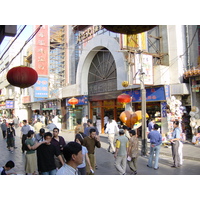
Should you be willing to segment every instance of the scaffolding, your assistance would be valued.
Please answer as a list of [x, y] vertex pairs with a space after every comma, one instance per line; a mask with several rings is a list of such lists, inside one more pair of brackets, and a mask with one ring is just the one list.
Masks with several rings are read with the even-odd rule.
[[58, 89], [63, 87], [65, 83], [65, 51], [65, 40], [66, 42], [65, 33], [65, 26], [63, 25], [56, 25], [50, 27], [50, 60], [49, 58], [50, 64], [49, 68], [50, 86], [50, 90], [58, 90]]

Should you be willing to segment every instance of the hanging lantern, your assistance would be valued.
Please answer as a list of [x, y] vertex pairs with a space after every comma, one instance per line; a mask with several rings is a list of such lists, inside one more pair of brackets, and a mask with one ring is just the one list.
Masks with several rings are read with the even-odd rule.
[[72, 108], [75, 108], [75, 105], [78, 104], [78, 99], [77, 99], [73, 97], [74, 98], [69, 99], [68, 102], [71, 106], [72, 104]]
[[37, 73], [33, 68], [24, 66], [18, 66], [9, 70], [7, 74], [7, 79], [10, 84], [14, 86], [22, 88], [26, 88], [31, 86], [35, 84], [38, 78], [38, 74]]
[[[138, 121], [139, 122], [143, 121], [142, 120], [142, 112], [143, 111], [139, 110], [134, 113], [137, 115]], [[146, 112], [146, 119], [150, 118], [149, 117], [149, 116]]]
[[122, 94], [117, 97], [117, 101], [123, 104], [123, 106], [124, 108], [126, 104], [131, 102], [131, 97], [128, 95], [124, 93]]
[[137, 116], [133, 111], [126, 110], [128, 111], [123, 111], [120, 115], [119, 117], [122, 122], [127, 126], [131, 128], [132, 128], [134, 124], [138, 121]]
[[128, 88], [129, 82], [127, 81], [123, 81], [122, 84], [122, 86], [126, 88], [127, 86]]
[[110, 31], [123, 34], [136, 34], [144, 32], [149, 30], [157, 26], [158, 25], [102, 25], [104, 28]]

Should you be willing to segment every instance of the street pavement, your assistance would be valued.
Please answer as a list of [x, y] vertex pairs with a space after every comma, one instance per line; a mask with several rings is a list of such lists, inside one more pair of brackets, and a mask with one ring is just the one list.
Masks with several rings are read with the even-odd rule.
[[[159, 163], [159, 169], [155, 170], [146, 166], [147, 165], [148, 157], [144, 157], [140, 156], [138, 158], [138, 175], [200, 175], [200, 146], [193, 146], [190, 142], [186, 142], [183, 146], [183, 166], [179, 168], [175, 169], [171, 167], [173, 161], [171, 152], [170, 148], [161, 147]], [[0, 166], [4, 166], [8, 160], [13, 160], [15, 163], [15, 167], [10, 171], [21, 175], [25, 174], [24, 170], [25, 156], [21, 151], [20, 128], [17, 128], [16, 133], [15, 142], [17, 149], [15, 149], [13, 154], [7, 150], [6, 145], [7, 147], [6, 140], [3, 139], [1, 131], [0, 132]], [[96, 175], [117, 175], [119, 174], [114, 165], [114, 155], [106, 150], [108, 149], [107, 134], [101, 134], [100, 136], [101, 144], [102, 148], [96, 148], [96, 160], [98, 169], [95, 172]], [[61, 137], [62, 135], [67, 142], [74, 141], [74, 131], [62, 130], [60, 133]], [[127, 175], [131, 175], [131, 171], [127, 165]], [[148, 153], [149, 151], [149, 142], [148, 144]], [[141, 148], [141, 141], [140, 143], [140, 150]]]

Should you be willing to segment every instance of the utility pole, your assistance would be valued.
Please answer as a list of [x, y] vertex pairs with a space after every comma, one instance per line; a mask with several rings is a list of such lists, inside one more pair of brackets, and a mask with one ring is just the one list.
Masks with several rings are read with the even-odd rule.
[[136, 52], [139, 54], [140, 71], [140, 88], [141, 96], [142, 118], [142, 144], [141, 155], [143, 156], [147, 156], [147, 141], [146, 126], [147, 128], [146, 119], [146, 91], [144, 81], [144, 76], [145, 74], [143, 70], [142, 59], [142, 51], [140, 50]]

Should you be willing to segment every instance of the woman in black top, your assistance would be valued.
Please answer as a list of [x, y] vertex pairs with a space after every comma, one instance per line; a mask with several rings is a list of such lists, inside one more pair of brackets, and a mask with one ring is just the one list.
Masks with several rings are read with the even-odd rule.
[[12, 126], [14, 125], [11, 123], [9, 123], [7, 130], [6, 137], [7, 135], [7, 147], [10, 152], [11, 150], [11, 153], [13, 153], [14, 143], [15, 130]]

